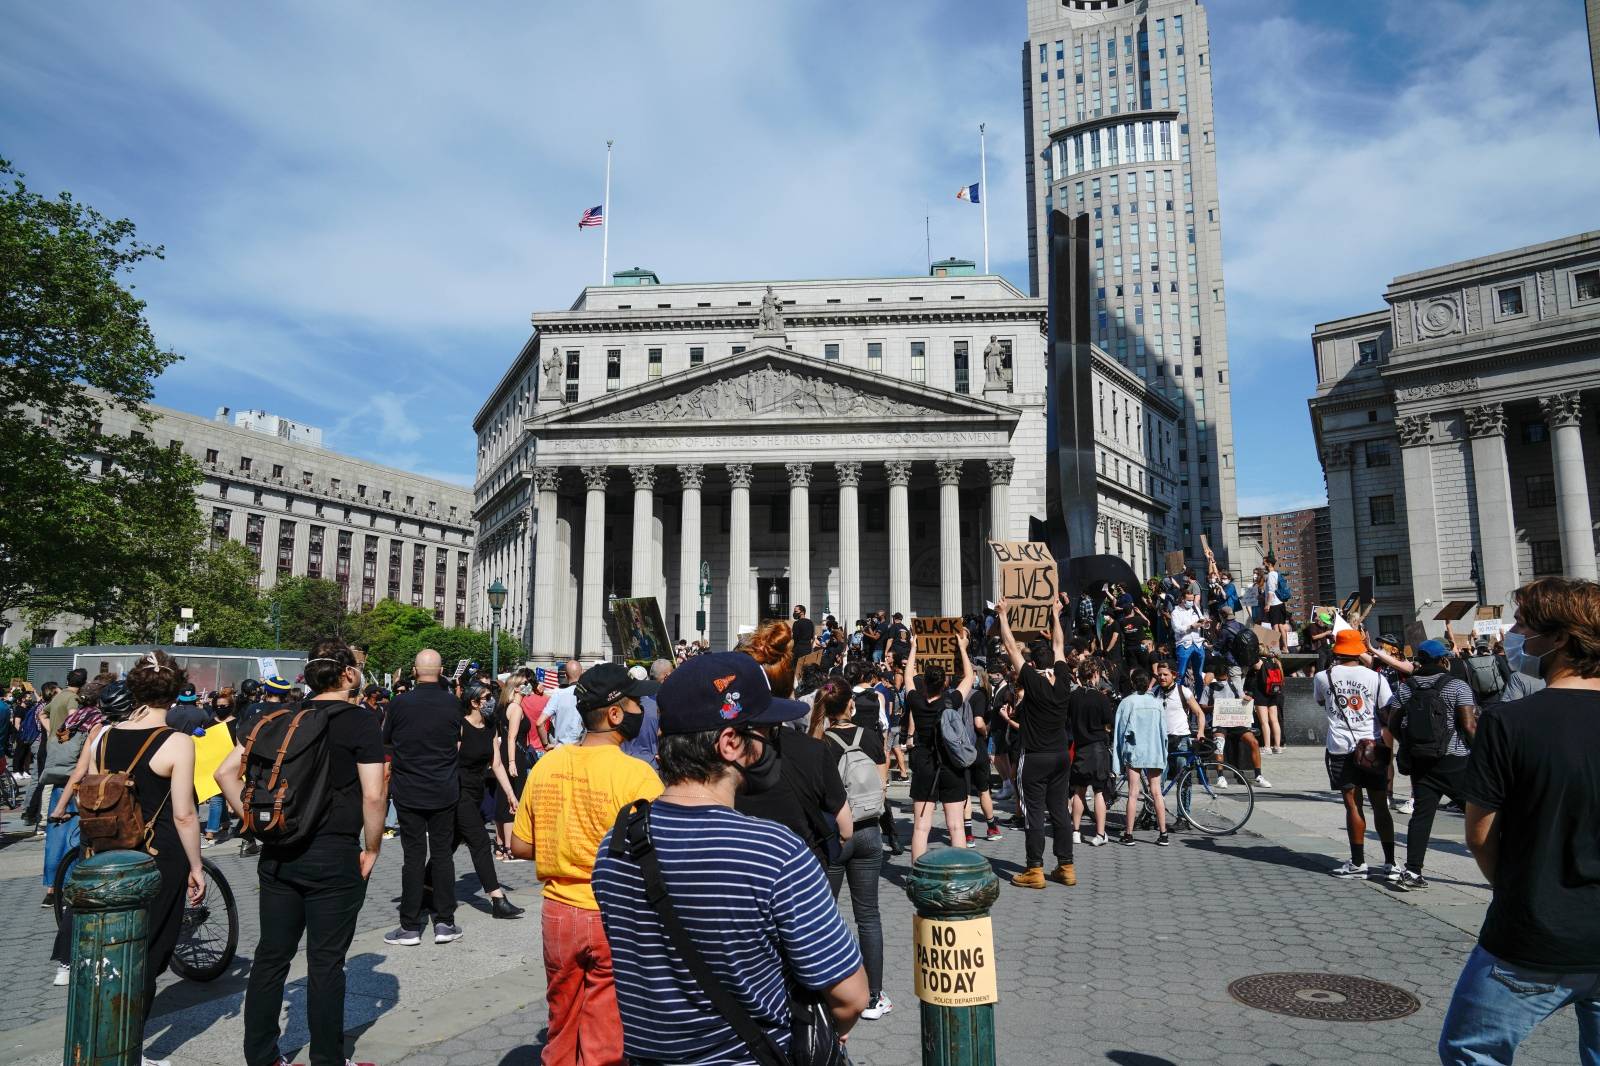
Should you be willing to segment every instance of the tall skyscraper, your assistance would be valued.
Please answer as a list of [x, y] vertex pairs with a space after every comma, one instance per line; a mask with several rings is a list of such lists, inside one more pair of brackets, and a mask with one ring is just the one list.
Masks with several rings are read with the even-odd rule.
[[1094, 239], [1096, 343], [1183, 409], [1179, 458], [1182, 537], [1190, 558], [1201, 557], [1201, 535], [1230, 560], [1239, 550], [1234, 454], [1208, 25], [1200, 0], [1028, 0], [1029, 36], [1022, 57], [1031, 246], [1030, 284], [1035, 295], [1046, 292], [1048, 213], [1052, 208], [1091, 215]]

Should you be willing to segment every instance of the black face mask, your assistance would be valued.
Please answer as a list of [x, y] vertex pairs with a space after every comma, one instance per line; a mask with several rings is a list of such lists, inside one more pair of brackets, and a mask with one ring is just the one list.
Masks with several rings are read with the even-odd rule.
[[643, 726], [644, 716], [642, 712], [635, 713], [625, 713], [620, 723], [615, 727], [615, 731], [625, 742], [634, 740], [639, 736]]
[[772, 740], [762, 737], [762, 752], [755, 763], [748, 766], [737, 763], [733, 764], [740, 773], [742, 780], [739, 792], [747, 796], [760, 794], [771, 790], [780, 780], [780, 766], [778, 754]]

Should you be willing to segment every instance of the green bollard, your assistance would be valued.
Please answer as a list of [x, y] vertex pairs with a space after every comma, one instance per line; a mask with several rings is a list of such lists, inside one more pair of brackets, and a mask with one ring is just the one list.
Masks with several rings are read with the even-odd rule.
[[141, 1066], [145, 1005], [143, 1001], [147, 965], [148, 906], [159, 890], [162, 878], [154, 859], [139, 851], [115, 851], [99, 854], [78, 863], [64, 888], [74, 924], [64, 1066]]
[[920, 1002], [922, 1066], [995, 1066], [994, 1005], [998, 998], [990, 908], [999, 896], [1000, 885], [986, 858], [965, 849], [945, 848], [925, 853], [914, 865], [906, 890], [918, 913], [914, 919], [915, 989]]

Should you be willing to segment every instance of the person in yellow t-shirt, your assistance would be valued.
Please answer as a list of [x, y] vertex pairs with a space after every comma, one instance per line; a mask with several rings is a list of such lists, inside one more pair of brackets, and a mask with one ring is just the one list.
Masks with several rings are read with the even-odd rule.
[[591, 884], [597, 850], [621, 809], [640, 799], [654, 800], [662, 791], [661, 781], [650, 764], [622, 752], [620, 744], [637, 736], [645, 718], [636, 697], [648, 682], [634, 680], [621, 665], [605, 663], [585, 671], [575, 688], [578, 707], [586, 732], [580, 744], [557, 747], [534, 764], [521, 796], [513, 825], [512, 852], [519, 858], [536, 860], [536, 877], [543, 883], [542, 936], [547, 981], [548, 1031], [542, 1062], [591, 1066], [620, 1066], [624, 1063], [622, 1026], [617, 1004], [610, 951]]

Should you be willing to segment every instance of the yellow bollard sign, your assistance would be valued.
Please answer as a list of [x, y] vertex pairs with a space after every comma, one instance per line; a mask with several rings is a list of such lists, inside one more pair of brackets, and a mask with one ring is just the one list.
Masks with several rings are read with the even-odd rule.
[[994, 965], [992, 923], [988, 917], [957, 921], [943, 921], [916, 916], [914, 920], [915, 972], [915, 994], [922, 1002], [936, 1006], [965, 1007], [998, 1002], [997, 981]]

